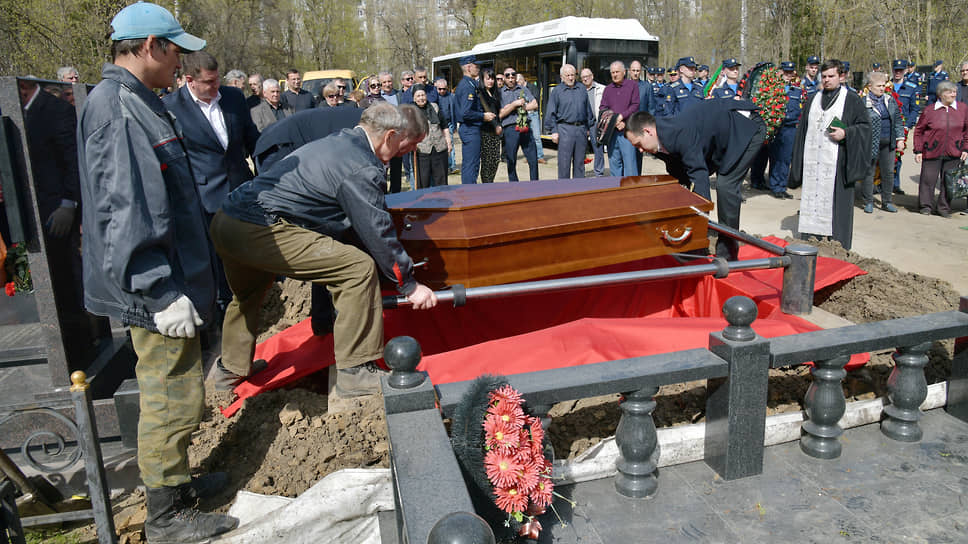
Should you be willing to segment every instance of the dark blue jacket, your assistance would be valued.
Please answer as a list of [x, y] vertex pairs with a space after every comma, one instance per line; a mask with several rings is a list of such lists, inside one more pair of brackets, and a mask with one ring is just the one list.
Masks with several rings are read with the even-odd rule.
[[484, 110], [480, 100], [477, 81], [465, 75], [458, 84], [454, 92], [454, 98], [455, 120], [462, 125], [469, 127], [480, 128], [483, 122], [483, 118]]
[[284, 219], [296, 225], [342, 241], [358, 239], [372, 257], [382, 274], [393, 281], [402, 295], [409, 295], [417, 288], [412, 273], [412, 261], [398, 240], [393, 222], [385, 204], [386, 168], [374, 153], [362, 127], [355, 127], [306, 144], [277, 162], [269, 169], [231, 193], [222, 208], [223, 213], [240, 220], [267, 226], [279, 219]]
[[743, 100], [704, 100], [675, 117], [661, 117], [656, 119], [656, 128], [661, 150], [654, 155], [666, 163], [667, 171], [684, 185], [693, 185], [693, 191], [705, 198], [710, 199], [710, 174], [717, 172], [727, 172], [741, 160], [756, 131], [756, 124], [736, 110], [755, 111], [758, 107], [751, 102]]
[[71, 104], [46, 92], [41, 86], [37, 89], [37, 94], [29, 108], [24, 113], [24, 120], [35, 187], [36, 198], [41, 222], [46, 222], [52, 212], [61, 206], [63, 200], [70, 200], [76, 204], [80, 204], [80, 191], [77, 158], [76, 133], [77, 120], [75, 109]]
[[688, 88], [679, 80], [663, 87], [660, 91], [655, 108], [655, 117], [674, 116], [686, 111], [695, 105], [703, 101], [702, 91], [702, 87], [695, 82], [691, 83], [692, 89]]
[[259, 133], [251, 118], [243, 93], [235, 87], [221, 86], [219, 90], [221, 97], [219, 104], [223, 114], [228, 136], [228, 146], [223, 148], [211, 125], [192, 98], [187, 84], [176, 92], [165, 96], [163, 100], [166, 107], [180, 122], [194, 177], [203, 206], [208, 213], [214, 214], [219, 208], [227, 195], [243, 182], [253, 177], [246, 160], [253, 152]]
[[273, 164], [305, 144], [325, 137], [344, 128], [352, 128], [358, 123], [363, 110], [350, 104], [345, 104], [337, 107], [319, 108], [303, 111], [274, 123], [265, 129], [256, 143], [253, 156], [257, 171], [260, 174], [270, 169]]
[[449, 127], [452, 132], [457, 130], [457, 122], [455, 108], [455, 94], [449, 91], [445, 96], [438, 95], [438, 104], [442, 112], [449, 123]]
[[912, 128], [915, 126], [920, 109], [917, 98], [918, 92], [918, 85], [909, 79], [905, 78], [899, 85], [891, 81], [892, 88], [899, 98], [901, 105], [901, 112], [905, 119], [905, 127]]

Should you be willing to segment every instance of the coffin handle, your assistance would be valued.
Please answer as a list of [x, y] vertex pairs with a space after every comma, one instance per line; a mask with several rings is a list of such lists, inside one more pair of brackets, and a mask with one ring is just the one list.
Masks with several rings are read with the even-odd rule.
[[680, 236], [675, 236], [671, 235], [668, 229], [664, 228], [661, 231], [663, 239], [667, 242], [674, 245], [680, 244], [688, 240], [691, 236], [692, 231], [692, 227], [685, 227], [683, 232]]

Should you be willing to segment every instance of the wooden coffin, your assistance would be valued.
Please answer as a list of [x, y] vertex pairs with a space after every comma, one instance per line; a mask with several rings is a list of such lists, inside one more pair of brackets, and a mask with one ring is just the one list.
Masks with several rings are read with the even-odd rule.
[[672, 176], [639, 176], [492, 184], [446, 186], [387, 195], [386, 201], [394, 220], [399, 238], [415, 263], [424, 263], [415, 270], [417, 280], [436, 290], [456, 284], [473, 287], [523, 281], [666, 254], [708, 247], [707, 221], [692, 210], [690, 205], [707, 212], [713, 208], [712, 203], [682, 187]]

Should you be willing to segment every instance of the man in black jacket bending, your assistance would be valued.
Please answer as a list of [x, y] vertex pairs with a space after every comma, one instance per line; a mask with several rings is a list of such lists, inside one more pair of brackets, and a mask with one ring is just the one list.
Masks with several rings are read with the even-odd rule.
[[[652, 154], [666, 164], [667, 172], [677, 178], [680, 183], [707, 199], [711, 199], [709, 175], [717, 173], [717, 209], [719, 222], [735, 229], [739, 229], [742, 179], [765, 139], [766, 127], [756, 110], [757, 106], [751, 102], [738, 100], [708, 100], [700, 103], [674, 117], [656, 119], [646, 112], [637, 112], [627, 121], [626, 138], [640, 151]], [[719, 235], [716, 252], [718, 257], [736, 261], [739, 243], [727, 236]]]

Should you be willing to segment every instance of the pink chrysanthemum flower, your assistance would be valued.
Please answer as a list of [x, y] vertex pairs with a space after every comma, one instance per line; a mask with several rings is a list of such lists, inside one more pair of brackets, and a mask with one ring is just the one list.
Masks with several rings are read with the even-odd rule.
[[549, 478], [541, 477], [535, 487], [530, 491], [529, 496], [533, 504], [543, 509], [552, 503], [554, 484]]
[[490, 450], [485, 457], [484, 464], [487, 477], [495, 487], [501, 487], [505, 488], [513, 486], [517, 483], [519, 474], [523, 467], [513, 456], [502, 453], [497, 450]]
[[526, 417], [520, 404], [512, 403], [505, 400], [500, 400], [491, 404], [486, 413], [499, 417], [503, 421], [514, 427], [519, 429], [524, 425]]
[[503, 400], [511, 404], [520, 405], [522, 398], [519, 392], [509, 385], [504, 385], [498, 389], [490, 392], [489, 397], [492, 403], [498, 402]]
[[495, 503], [499, 508], [508, 513], [518, 512], [522, 512], [528, 507], [528, 495], [513, 487], [504, 488], [500, 487], [495, 489]]
[[539, 474], [540, 467], [533, 462], [529, 462], [521, 465], [522, 468], [518, 472], [517, 488], [525, 493], [529, 493], [538, 485], [540, 477]]
[[497, 449], [503, 453], [510, 454], [520, 446], [520, 432], [497, 417], [488, 416], [485, 421], [485, 444], [487, 448], [492, 450]]

